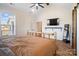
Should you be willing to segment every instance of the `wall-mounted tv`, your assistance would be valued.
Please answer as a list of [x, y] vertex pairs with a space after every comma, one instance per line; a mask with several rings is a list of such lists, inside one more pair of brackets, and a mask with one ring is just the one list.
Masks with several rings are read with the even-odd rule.
[[52, 26], [55, 25], [59, 25], [59, 18], [51, 18], [53, 19], [48, 19], [48, 24], [46, 24]]

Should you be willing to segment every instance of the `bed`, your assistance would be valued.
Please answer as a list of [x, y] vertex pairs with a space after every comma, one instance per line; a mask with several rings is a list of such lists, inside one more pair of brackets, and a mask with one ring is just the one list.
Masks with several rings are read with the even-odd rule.
[[39, 37], [35, 36], [26, 36], [22, 37], [17, 37], [13, 40], [11, 40], [11, 41], [7, 43], [7, 45], [12, 51], [16, 56], [51, 56], [56, 55], [56, 48], [57, 50], [56, 44], [54, 39], [52, 39], [41, 37], [37, 36]]
[[[1, 40], [0, 43], [0, 56], [53, 56], [54, 55], [59, 56], [63, 56], [61, 55], [66, 56], [74, 56], [75, 54], [74, 50], [70, 47], [70, 45], [69, 43], [67, 47], [67, 44], [62, 41], [58, 40], [56, 40], [56, 33], [42, 33], [43, 35], [42, 34], [41, 36], [41, 32], [35, 33], [31, 32], [27, 34], [28, 35], [16, 37], [6, 38], [5, 40]], [[54, 38], [52, 39], [51, 40], [51, 35], [54, 35]], [[48, 35], [48, 38], [44, 36], [47, 35]]]

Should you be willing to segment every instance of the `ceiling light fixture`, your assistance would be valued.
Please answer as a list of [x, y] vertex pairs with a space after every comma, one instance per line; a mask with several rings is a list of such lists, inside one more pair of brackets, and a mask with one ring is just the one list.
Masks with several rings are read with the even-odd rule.
[[30, 6], [31, 8], [34, 7], [37, 9], [38, 9], [38, 7], [44, 8], [44, 4], [46, 4], [48, 7], [49, 3], [31, 3], [34, 5]]
[[35, 5], [38, 6], [37, 2]]

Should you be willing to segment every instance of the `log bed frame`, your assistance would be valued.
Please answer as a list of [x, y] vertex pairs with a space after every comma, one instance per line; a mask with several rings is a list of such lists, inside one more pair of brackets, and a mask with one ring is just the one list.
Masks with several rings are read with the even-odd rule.
[[[7, 43], [7, 45], [12, 51], [16, 56], [34, 56], [32, 55], [36, 56], [38, 55], [39, 56], [47, 55], [51, 56], [52, 55], [56, 55], [57, 46], [56, 41], [56, 33], [49, 33], [35, 32], [27, 32], [27, 35], [26, 36], [16, 37], [15, 40], [14, 40], [9, 43]], [[49, 37], [52, 35], [55, 37], [53, 38]], [[45, 37], [46, 34], [48, 37]], [[43, 44], [43, 45], [42, 46], [42, 44]]]
[[53, 35], [55, 40], [57, 39], [57, 35], [56, 32], [52, 33], [48, 33], [38, 32], [27, 32], [28, 37], [29, 36], [33, 36], [46, 38], [45, 35], [48, 35], [48, 39], [51, 39], [50, 36]]
[[[49, 37], [52, 35], [54, 36], [54, 38], [56, 47], [57, 46], [56, 42], [57, 38], [57, 33], [56, 32], [50, 33], [37, 32], [30, 32], [32, 31], [28, 32], [27, 33], [28, 36], [33, 36], [46, 38], [45, 35], [49, 35], [48, 36], [49, 41], [50, 39], [54, 39]], [[56, 51], [55, 49], [55, 53], [56, 55]]]

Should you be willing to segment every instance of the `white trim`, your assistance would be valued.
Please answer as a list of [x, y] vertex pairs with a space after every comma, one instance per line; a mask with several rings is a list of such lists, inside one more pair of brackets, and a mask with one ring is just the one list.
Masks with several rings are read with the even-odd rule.
[[77, 56], [79, 56], [79, 50], [77, 50]]
[[0, 39], [1, 37], [1, 16], [0, 18]]

